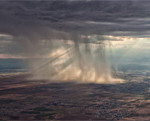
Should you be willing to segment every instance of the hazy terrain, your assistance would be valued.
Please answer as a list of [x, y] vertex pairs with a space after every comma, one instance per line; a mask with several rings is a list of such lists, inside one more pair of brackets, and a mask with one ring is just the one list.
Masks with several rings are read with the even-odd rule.
[[[121, 84], [111, 84], [77, 83], [51, 83], [46, 80], [30, 80], [27, 78], [31, 74], [24, 74], [10, 75], [10, 73], [6, 75], [1, 75], [0, 80], [1, 85], [0, 88], [0, 119], [3, 120], [54, 120], [87, 120], [91, 119], [96, 120], [150, 120], [149, 113], [150, 100], [149, 89], [150, 84], [149, 79], [150, 68], [141, 65], [126, 64], [126, 65], [119, 65], [120, 71], [115, 75], [126, 80], [126, 82]], [[17, 63], [21, 60], [16, 60], [17, 64], [14, 59], [13, 67], [16, 63], [16, 68], [19, 69]], [[7, 70], [12, 69], [7, 60], [8, 65]]]

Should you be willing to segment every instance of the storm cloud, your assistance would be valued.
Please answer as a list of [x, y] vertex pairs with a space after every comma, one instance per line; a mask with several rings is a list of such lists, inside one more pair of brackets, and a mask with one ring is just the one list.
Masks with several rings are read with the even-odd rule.
[[[26, 1], [22, 0], [20, 1], [8, 0], [6, 1], [0, 1], [0, 37], [6, 36], [2, 41], [7, 40], [11, 35], [11, 39], [8, 40], [14, 44], [5, 44], [5, 48], [0, 48], [0, 53], [15, 54], [20, 57], [39, 58], [30, 62], [31, 71], [34, 72], [35, 77], [41, 79], [41, 78], [58, 80], [62, 79], [67, 80], [73, 80], [75, 79], [83, 82], [88, 80], [94, 82], [92, 81], [101, 82], [112, 82], [113, 78], [112, 79], [111, 71], [109, 67], [109, 62], [107, 58], [107, 53], [105, 50], [105, 40], [114, 41], [115, 36], [142, 37], [149, 37], [150, 21], [150, 1], [142, 1], [134, 0], [126, 1], [122, 0], [118, 1], [95, 1], [85, 0], [81, 1], [69, 0], [63, 0], [59, 1], [55, 0], [49, 1], [42, 0], [36, 1]], [[123, 80], [116, 79], [115, 81], [119, 82]], [[118, 37], [115, 41], [119, 41]]]
[[70, 32], [74, 33], [83, 34], [102, 34], [100, 35], [111, 34], [125, 36], [136, 36], [134, 35], [149, 36], [150, 16], [150, 1], [133, 1], [135, 0], [126, 1], [122, 0], [118, 1], [76, 1], [63, 0], [59, 1], [55, 0], [51, 1], [39, 1], [0, 1], [0, 33], [8, 33], [13, 34], [16, 36], [21, 33], [29, 36], [32, 31], [32, 35], [43, 32], [44, 36], [48, 34], [48, 29], [54, 29], [58, 31]]

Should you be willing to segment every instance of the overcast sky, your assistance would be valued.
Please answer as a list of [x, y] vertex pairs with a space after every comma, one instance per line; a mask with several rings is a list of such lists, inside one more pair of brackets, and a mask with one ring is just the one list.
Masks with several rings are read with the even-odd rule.
[[[133, 42], [129, 42], [133, 44], [140, 40], [144, 41], [144, 39], [148, 43], [146, 47], [148, 47], [150, 35], [150, 1], [146, 0], [132, 0], [124, 1], [126, 0], [96, 1], [84, 0], [80, 1], [70, 0], [61, 1], [55, 0], [51, 1], [46, 0], [32, 1], [28, 0], [28, 1], [23, 0], [19, 1], [9, 0], [3, 1], [0, 2], [0, 58], [4, 57], [16, 57], [21, 58], [25, 56], [25, 50], [29, 52], [32, 46], [36, 46], [36, 50], [42, 44], [35, 44], [43, 41], [41, 40], [46, 40], [53, 41], [57, 39], [64, 39], [68, 40], [74, 39], [74, 41], [78, 40], [75, 36], [81, 37], [82, 36], [89, 36], [98, 35], [100, 40], [107, 39], [105, 40], [122, 41], [123, 39], [125, 45], [121, 47], [126, 47], [129, 40]], [[121, 43], [118, 44], [112, 44], [119, 47], [120, 47]], [[138, 47], [141, 45], [140, 43]]]

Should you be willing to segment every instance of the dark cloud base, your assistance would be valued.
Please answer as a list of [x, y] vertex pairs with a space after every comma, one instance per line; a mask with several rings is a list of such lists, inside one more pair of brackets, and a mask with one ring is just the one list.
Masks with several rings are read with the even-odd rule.
[[[29, 31], [33, 33], [35, 32], [42, 35], [44, 33], [46, 33], [47, 29], [54, 29], [59, 31], [63, 31], [71, 33], [84, 34], [112, 34], [131, 36], [134, 35], [139, 35], [139, 34], [144, 36], [149, 35], [150, 11], [149, 7], [150, 3], [149, 1], [136, 1], [132, 0], [126, 1], [122, 0], [112, 1], [76, 1], [62, 0], [60, 1], [54, 0], [52, 1], [0, 1], [0, 33], [6, 33], [13, 34], [16, 36], [21, 36], [20, 32], [21, 33], [25, 33]], [[40, 33], [39, 30], [37, 30], [40, 29]]]

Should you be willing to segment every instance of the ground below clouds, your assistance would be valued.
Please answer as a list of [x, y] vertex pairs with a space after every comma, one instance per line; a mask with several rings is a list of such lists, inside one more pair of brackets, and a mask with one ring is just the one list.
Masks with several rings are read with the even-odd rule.
[[86, 84], [64, 83], [48, 83], [44, 81], [37, 81], [25, 80], [25, 78], [22, 74], [21, 76], [5, 77], [0, 78], [0, 84], [1, 82], [0, 91], [0, 120], [60, 120], [87, 120], [91, 119], [96, 120], [150, 120], [150, 110], [149, 112], [150, 105], [150, 99], [149, 90], [150, 84], [147, 80], [142, 82], [131, 82], [123, 84], [117, 84], [111, 85], [107, 84]]

